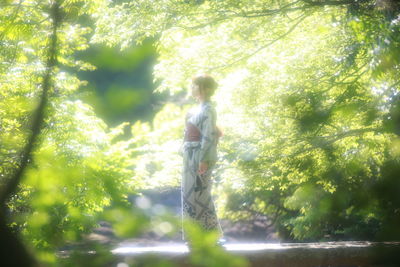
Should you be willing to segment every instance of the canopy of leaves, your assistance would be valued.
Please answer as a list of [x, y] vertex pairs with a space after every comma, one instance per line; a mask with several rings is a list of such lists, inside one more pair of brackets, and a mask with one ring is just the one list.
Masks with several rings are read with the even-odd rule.
[[[165, 155], [173, 154], [172, 148], [177, 145], [169, 140], [177, 138], [180, 123], [176, 121], [175, 129], [171, 131], [170, 113], [180, 115], [175, 106], [165, 107], [154, 120], [160, 130], [157, 134], [151, 134], [148, 127], [139, 121], [131, 127], [136, 136], [129, 140], [124, 139], [125, 129], [128, 123], [123, 123], [112, 129], [94, 112], [92, 107], [82, 101], [84, 97], [79, 89], [87, 83], [78, 79], [76, 73], [80, 70], [94, 70], [95, 66], [76, 59], [76, 53], [89, 47], [96, 14], [106, 11], [108, 1], [2, 1], [0, 13], [0, 124], [1, 196], [17, 176], [14, 174], [22, 170], [22, 177], [17, 183], [18, 191], [11, 190], [12, 196], [6, 203], [1, 203], [1, 232], [11, 228], [14, 234], [7, 237], [2, 236], [2, 248], [21, 237], [28, 249], [33, 251], [39, 261], [57, 266], [63, 265], [98, 266], [114, 259], [107, 248], [95, 246], [96, 260], [81, 252], [64, 259], [56, 258], [56, 251], [79, 241], [102, 219], [111, 222], [117, 237], [131, 237], [143, 230], [159, 229], [161, 224], [176, 231], [182, 220], [165, 214], [150, 223], [147, 211], [131, 206], [127, 198], [128, 194], [135, 194], [138, 190], [149, 186], [148, 173], [157, 174], [161, 186], [163, 173], [157, 171], [166, 167], [144, 168], [142, 162], [148, 159], [147, 154], [163, 151], [156, 146], [162, 145], [166, 148]], [[195, 262], [211, 249], [214, 253], [208, 256], [213, 265], [247, 266], [246, 261], [229, 255], [224, 251], [211, 248], [211, 243], [215, 241], [215, 235], [210, 232], [210, 237], [191, 261]], [[204, 236], [203, 231], [193, 224], [190, 236], [199, 243]], [[19, 262], [13, 256], [28, 257], [19, 250], [5, 256], [1, 262]], [[168, 261], [161, 260], [158, 266], [172, 266]], [[39, 123], [33, 119], [39, 113], [44, 123]], [[49, 58], [57, 58], [55, 65], [48, 65]], [[171, 168], [172, 173], [164, 172], [168, 175], [176, 174], [176, 168]], [[33, 151], [26, 149], [33, 142]], [[150, 150], [144, 151], [141, 146], [147, 146]], [[43, 110], [39, 103], [46, 103]], [[5, 205], [7, 214], [2, 212]], [[28, 156], [27, 164], [22, 164]], [[45, 77], [50, 77], [50, 84]], [[165, 136], [159, 139], [158, 134]]]
[[[45, 109], [44, 125], [35, 143], [35, 147], [23, 176], [18, 190], [8, 202], [9, 225], [22, 236], [28, 246], [35, 247], [39, 259], [48, 262], [56, 262], [54, 251], [68, 242], [80, 240], [83, 234], [96, 225], [101, 212], [109, 205], [127, 207], [127, 194], [140, 187], [140, 181], [132, 181], [132, 165], [129, 155], [129, 150], [113, 140], [120, 132], [119, 128], [111, 129], [96, 115], [91, 107], [79, 100], [78, 90], [85, 82], [78, 79], [74, 73], [65, 69], [86, 70], [95, 69], [92, 65], [75, 59], [74, 52], [86, 49], [89, 45], [89, 33], [93, 30], [78, 23], [79, 18], [88, 15], [106, 3], [102, 1], [60, 1], [60, 16], [56, 36], [52, 35], [51, 1], [2, 1], [1, 5], [0, 18], [0, 62], [0, 138], [1, 184], [3, 189], [16, 169], [20, 168], [22, 154], [31, 133], [33, 116], [42, 95], [44, 74], [47, 70], [46, 63], [51, 40], [55, 38], [58, 64], [51, 73], [53, 85], [48, 93], [48, 104]], [[131, 227], [128, 231], [136, 230]]]
[[[388, 218], [399, 218], [398, 182], [393, 175], [399, 168], [399, 122], [398, 103], [400, 46], [399, 33], [400, 27], [399, 6], [396, 1], [219, 1], [144, 1], [110, 3], [105, 14], [97, 14], [97, 29], [91, 41], [126, 47], [133, 42], [141, 42], [149, 36], [157, 36], [158, 62], [154, 69], [155, 78], [160, 81], [159, 92], [168, 91], [173, 95], [184, 94], [192, 76], [199, 72], [208, 72], [217, 78], [220, 86], [214, 97], [217, 103], [218, 120], [225, 133], [220, 145], [220, 160], [216, 175], [220, 215], [238, 219], [247, 213], [263, 213], [272, 217], [284, 238], [305, 239], [392, 238], [400, 235]], [[178, 167], [172, 163], [159, 168], [170, 173], [173, 181], [171, 168]], [[162, 126], [154, 123], [153, 134], [161, 133]], [[383, 193], [388, 184], [396, 184], [396, 189]], [[170, 122], [176, 126], [176, 117], [172, 112]], [[180, 140], [169, 135], [169, 142]], [[178, 104], [183, 112], [187, 105]], [[384, 203], [394, 203], [390, 208]], [[161, 150], [166, 141], [158, 146]], [[386, 231], [395, 232], [388, 236]]]
[[[184, 0], [94, 1], [59, 0], [60, 11], [55, 35], [51, 32], [55, 22], [50, 15], [51, 1], [21, 1], [2, 1], [0, 13], [0, 132], [1, 186], [7, 184], [9, 178], [20, 165], [21, 155], [31, 133], [32, 118], [41, 96], [48, 52], [52, 37], [56, 36], [57, 65], [51, 72], [52, 81], [43, 126], [18, 191], [8, 203], [10, 227], [22, 234], [25, 241], [36, 248], [40, 259], [55, 263], [54, 251], [68, 241], [76, 240], [93, 226], [106, 207], [114, 204], [117, 208], [104, 211], [104, 217], [114, 221], [116, 232], [121, 236], [136, 234], [147, 222], [145, 216], [127, 207], [126, 195], [140, 188], [168, 186], [179, 186], [181, 160], [179, 156], [184, 123], [184, 115], [193, 104], [185, 98], [191, 77], [198, 72], [210, 72], [218, 81], [219, 87], [214, 97], [218, 114], [218, 123], [225, 133], [219, 144], [220, 158], [215, 171], [219, 216], [233, 219], [248, 218], [260, 212], [271, 217], [283, 238], [300, 240], [343, 239], [398, 239], [400, 235], [397, 223], [400, 219], [399, 166], [400, 149], [399, 122], [400, 7], [396, 1], [305, 0], [213, 1]], [[155, 39], [158, 58], [153, 75], [159, 85], [156, 92], [168, 92], [174, 100], [164, 106], [151, 123], [139, 121], [131, 126], [132, 138], [128, 140], [121, 139], [126, 122], [112, 129], [98, 118], [92, 108], [80, 100], [79, 89], [85, 82], [79, 80], [71, 69], [88, 70], [96, 68], [90, 64], [76, 59], [75, 52], [83, 50], [96, 42], [127, 49], [132, 43], [140, 44], [150, 37]], [[208, 254], [207, 247], [198, 246], [200, 254], [215, 255], [209, 261], [221, 265], [232, 259], [232, 266], [246, 266], [244, 261], [227, 257], [221, 252]], [[198, 243], [204, 236], [193, 226], [193, 240]], [[89, 19], [96, 27], [86, 26]], [[211, 245], [213, 238], [212, 234], [207, 239]], [[192, 262], [200, 260], [194, 255]]]

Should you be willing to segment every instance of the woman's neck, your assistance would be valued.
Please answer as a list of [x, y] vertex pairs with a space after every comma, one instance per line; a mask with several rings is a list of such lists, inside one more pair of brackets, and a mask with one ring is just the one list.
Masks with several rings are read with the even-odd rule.
[[199, 100], [200, 104], [202, 104], [206, 102], [210, 102], [211, 101], [210, 98], [203, 98], [205, 99], [201, 98]]

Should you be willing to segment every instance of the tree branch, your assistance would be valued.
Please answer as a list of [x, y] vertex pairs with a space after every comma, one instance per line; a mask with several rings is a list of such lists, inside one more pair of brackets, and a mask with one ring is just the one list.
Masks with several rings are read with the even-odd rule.
[[46, 65], [46, 71], [43, 78], [42, 87], [42, 92], [39, 104], [33, 115], [31, 130], [31, 134], [22, 152], [20, 165], [6, 182], [0, 195], [0, 227], [1, 245], [0, 256], [2, 259], [2, 263], [4, 263], [8, 266], [36, 266], [37, 264], [36, 260], [30, 254], [24, 245], [12, 230], [8, 227], [6, 215], [7, 207], [7, 202], [12, 195], [16, 192], [19, 184], [32, 155], [33, 150], [37, 144], [37, 140], [44, 120], [44, 114], [48, 96], [48, 92], [51, 87], [51, 80], [52, 72], [57, 62], [57, 46], [57, 36], [56, 32], [60, 22], [59, 5], [57, 1], [54, 1], [51, 7], [52, 23], [52, 33], [51, 37], [48, 57]]
[[[358, 1], [352, 0], [334, 1], [327, 0], [323, 1], [317, 1], [305, 0], [301, 0], [311, 6], [333, 6], [346, 5], [353, 4]], [[359, 1], [361, 2], [363, 0]]]
[[[232, 10], [226, 11], [222, 10], [218, 10], [215, 12], [225, 14], [222, 16], [220, 16], [208, 22], [199, 24], [194, 26], [177, 26], [185, 29], [192, 30], [199, 29], [204, 27], [213, 25], [220, 22], [234, 18], [252, 18], [270, 16], [280, 14], [286, 14], [292, 12], [301, 10], [302, 11], [312, 8], [318, 7], [329, 6], [340, 6], [354, 4], [355, 2], [354, 0], [332, 1], [316, 1], [302, 0], [298, 0], [287, 4], [279, 8], [273, 9], [263, 9], [251, 11], [244, 11], [236, 12]], [[231, 13], [233, 15], [224, 15], [227, 13]], [[303, 5], [295, 6], [300, 3], [303, 3]]]
[[44, 76], [42, 85], [43, 87], [41, 98], [38, 107], [33, 116], [32, 122], [31, 133], [30, 137], [23, 151], [21, 158], [21, 163], [18, 169], [14, 174], [5, 187], [3, 191], [0, 195], [0, 203], [4, 204], [8, 199], [16, 190], [18, 184], [21, 178], [23, 172], [28, 163], [30, 157], [32, 153], [38, 135], [39, 135], [44, 118], [44, 111], [47, 101], [48, 92], [51, 86], [51, 78], [53, 69], [55, 66], [57, 61], [56, 58], [56, 48], [57, 38], [56, 31], [58, 27], [59, 21], [59, 11], [57, 5], [55, 1], [52, 8], [53, 29], [49, 51], [49, 53], [46, 65], [46, 72]]
[[[323, 148], [341, 139], [351, 136], [353, 136], [364, 133], [371, 132], [383, 133], [385, 131], [381, 128], [375, 127], [371, 127], [367, 128], [353, 129], [347, 131], [327, 136], [318, 136], [310, 138], [307, 140], [297, 140], [296, 143], [298, 145], [302, 144], [302, 149], [301, 149], [289, 154], [284, 154], [277, 156], [280, 158], [289, 158], [294, 157], [300, 154], [308, 152], [316, 149]], [[265, 157], [259, 157], [259, 159], [268, 160], [273, 160], [277, 157], [263, 156]], [[282, 149], [279, 147], [271, 148], [276, 151], [280, 151]], [[294, 141], [287, 138], [286, 143], [291, 141], [294, 142]], [[306, 145], [312, 145], [307, 147]]]
[[354, 136], [360, 134], [368, 132], [377, 132], [382, 133], [382, 129], [380, 128], [363, 128], [359, 129], [354, 129], [328, 136], [319, 136], [312, 138], [314, 139], [308, 142], [313, 146], [303, 149], [299, 150], [291, 154], [287, 155], [282, 155], [282, 157], [291, 157], [296, 156], [302, 153], [308, 152], [319, 148], [323, 148], [327, 146], [328, 145], [332, 144], [339, 140], [350, 136]]
[[221, 65], [209, 68], [207, 71], [212, 71], [216, 69], [223, 69], [233, 65], [249, 58], [253, 56], [259, 52], [264, 49], [283, 38], [290, 34], [297, 26], [299, 24], [304, 20], [307, 16], [303, 14], [297, 22], [286, 32], [275, 39], [260, 47], [251, 53], [245, 56], [231, 62], [227, 64], [223, 65]]

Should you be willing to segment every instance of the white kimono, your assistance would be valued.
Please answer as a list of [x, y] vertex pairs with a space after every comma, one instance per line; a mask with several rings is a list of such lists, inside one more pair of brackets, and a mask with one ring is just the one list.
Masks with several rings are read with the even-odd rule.
[[[217, 154], [218, 134], [216, 126], [216, 121], [217, 117], [215, 108], [210, 101], [202, 102], [196, 109], [190, 111], [187, 115], [186, 120], [196, 126], [202, 135], [200, 141], [184, 141], [182, 151], [183, 161], [181, 190], [182, 220], [188, 217], [198, 222], [206, 230], [217, 230], [222, 238], [223, 232], [217, 217], [213, 199], [211, 195], [212, 178], [212, 172], [217, 160]], [[197, 173], [200, 160], [208, 163], [208, 169], [202, 176]], [[185, 240], [185, 232], [182, 226], [182, 239]]]

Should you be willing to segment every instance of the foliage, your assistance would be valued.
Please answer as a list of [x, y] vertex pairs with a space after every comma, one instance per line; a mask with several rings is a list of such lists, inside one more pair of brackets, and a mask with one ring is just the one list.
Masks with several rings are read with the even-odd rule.
[[128, 142], [133, 151], [135, 178], [143, 181], [143, 188], [157, 188], [175, 186], [180, 185], [181, 168], [182, 162], [180, 147], [182, 143], [180, 139], [183, 132], [183, 123], [184, 111], [180, 107], [173, 104], [165, 104], [161, 110], [156, 115], [151, 123], [139, 121], [136, 121], [131, 128], [132, 138]]
[[81, 79], [87, 80], [87, 84], [80, 89], [80, 99], [89, 104], [93, 107], [97, 115], [103, 119], [109, 126], [115, 126], [125, 121], [132, 122], [138, 120], [147, 121], [151, 121], [160, 107], [160, 101], [166, 98], [165, 94], [153, 94], [152, 89], [155, 87], [151, 70], [154, 64], [156, 53], [151, 40], [147, 40], [144, 44], [132, 46], [125, 50], [121, 51], [115, 47], [108, 47], [104, 45], [92, 45], [87, 49], [76, 54], [76, 57], [96, 66], [96, 70], [92, 71], [79, 71], [77, 76]]
[[[127, 206], [127, 194], [135, 191], [137, 184], [131, 179], [132, 171], [129, 159], [129, 150], [114, 141], [116, 129], [111, 129], [96, 115], [91, 107], [79, 100], [78, 88], [85, 83], [77, 79], [73, 72], [66, 71], [66, 69], [94, 69], [90, 64], [76, 60], [72, 54], [88, 47], [88, 33], [92, 30], [77, 23], [78, 16], [84, 16], [103, 5], [103, 1], [60, 1], [61, 23], [57, 31], [57, 58], [59, 63], [52, 76], [52, 85], [45, 113], [45, 124], [38, 138], [35, 149], [18, 191], [10, 200], [8, 204], [11, 227], [22, 236], [28, 246], [34, 247], [38, 258], [45, 262], [56, 262], [54, 251], [69, 242], [77, 241], [96, 224], [104, 208], [108, 206]], [[41, 96], [43, 78], [52, 22], [49, 13], [50, 1], [20, 1], [19, 3], [3, 2], [0, 14], [1, 28], [1, 60], [0, 79], [1, 83], [0, 108], [2, 115], [0, 119], [1, 161], [1, 185], [6, 184], [8, 178], [19, 166], [20, 156], [30, 134], [31, 118]]]
[[185, 229], [187, 229], [188, 241], [192, 247], [193, 253], [190, 254], [190, 259], [191, 263], [195, 266], [217, 266], [244, 266], [242, 267], [249, 266], [249, 263], [243, 258], [228, 253], [222, 248], [217, 245], [215, 245], [217, 241], [218, 237], [218, 231], [204, 231], [198, 223], [189, 220], [184, 222]]
[[[2, 188], [9, 182], [9, 178], [19, 168], [24, 148], [31, 134], [32, 118], [36, 111], [41, 97], [50, 38], [56, 43], [57, 65], [51, 74], [52, 85], [44, 112], [44, 123], [34, 145], [34, 149], [17, 191], [7, 203], [9, 224], [16, 236], [21, 236], [24, 242], [41, 262], [53, 265], [85, 265], [92, 266], [116, 260], [107, 247], [87, 243], [84, 247], [79, 247], [66, 259], [57, 258], [56, 253], [59, 249], [74, 245], [102, 219], [111, 222], [117, 236], [123, 238], [131, 237], [143, 231], [153, 230], [162, 234], [176, 233], [180, 221], [168, 214], [161, 214], [157, 220], [150, 222], [148, 211], [131, 206], [126, 195], [137, 193], [138, 189], [148, 186], [147, 176], [141, 172], [141, 163], [149, 159], [143, 152], [151, 146], [169, 155], [177, 143], [167, 143], [167, 139], [178, 137], [181, 123], [176, 120], [175, 129], [171, 132], [171, 122], [167, 120], [171, 113], [177, 115], [181, 111], [173, 106], [165, 106], [152, 123], [161, 131], [149, 135], [148, 124], [139, 121], [131, 127], [135, 138], [128, 140], [124, 137], [127, 122], [110, 129], [97, 115], [92, 107], [82, 101], [81, 86], [87, 84], [76, 77], [77, 70], [92, 70], [96, 68], [90, 64], [76, 59], [75, 53], [89, 47], [90, 24], [86, 27], [88, 16], [105, 8], [106, 1], [58, 1], [60, 11], [56, 36], [51, 31], [54, 21], [50, 15], [51, 1], [22, 1], [18, 3], [7, 1], [1, 2], [0, 21], [1, 28], [0, 111], [0, 136], [1, 182]], [[220, 261], [229, 258], [226, 253], [217, 250], [209, 257]], [[169, 261], [158, 261], [158, 266], [173, 266]], [[96, 250], [96, 256], [85, 254], [86, 249]], [[195, 238], [202, 238], [202, 232], [198, 230]], [[159, 164], [170, 164], [165, 157]], [[166, 148], [160, 150], [155, 146], [162, 144]], [[176, 176], [176, 169], [171, 168], [171, 175]], [[231, 259], [233, 263], [244, 262], [239, 259]], [[163, 174], [159, 173], [160, 183]]]
[[215, 98], [218, 104], [219, 123], [226, 133], [220, 144], [220, 155], [223, 173], [217, 178], [222, 180], [218, 188], [220, 214], [239, 219], [246, 212], [261, 212], [272, 217], [283, 238], [303, 240], [318, 239], [398, 238], [386, 234], [392, 230], [388, 217], [399, 218], [398, 208], [386, 206], [381, 200], [398, 203], [398, 191], [383, 196], [382, 185], [389, 183], [398, 186], [387, 166], [398, 166], [398, 122], [399, 22], [399, 5], [394, 1], [183, 1], [168, 0], [155, 2], [143, 0], [126, 3], [110, 3], [104, 16], [96, 15], [96, 32], [91, 41], [126, 47], [132, 42], [140, 42], [148, 36], [160, 37], [157, 46], [159, 63], [154, 68], [155, 78], [161, 82], [157, 91], [178, 95], [186, 90], [190, 77], [197, 72], [211, 72], [219, 82], [220, 86]]
[[[221, 84], [216, 94], [218, 122], [224, 133], [220, 143], [220, 159], [216, 171], [216, 191], [220, 215], [237, 220], [260, 212], [272, 218], [282, 237], [299, 240], [322, 239], [398, 239], [399, 199], [399, 94], [400, 27], [399, 4], [394, 1], [327, 1], [293, 0], [277, 1], [186, 1], [176, 0], [104, 1], [60, 0], [60, 24], [57, 30], [57, 52], [58, 66], [54, 69], [44, 125], [19, 190], [8, 203], [11, 227], [21, 234], [26, 243], [34, 247], [40, 260], [50, 263], [57, 263], [53, 251], [69, 242], [78, 240], [101, 218], [114, 219], [116, 232], [122, 237], [133, 235], [146, 228], [149, 222], [142, 211], [129, 208], [126, 195], [140, 188], [167, 186], [179, 186], [180, 168], [179, 148], [182, 136], [184, 115], [193, 104], [183, 98], [191, 76], [198, 72], [211, 72]], [[0, 143], [0, 182], [3, 187], [20, 163], [22, 150], [30, 134], [31, 118], [39, 103], [53, 20], [49, 18], [51, 1], [2, 1], [0, 15]], [[95, 69], [91, 64], [76, 59], [75, 53], [88, 48], [90, 44], [101, 42], [126, 49], [133, 42], [140, 44], [150, 37], [156, 39], [158, 62], [154, 69], [155, 81], [160, 82], [156, 92], [168, 92], [177, 100], [165, 105], [151, 123], [138, 121], [131, 127], [132, 139], [122, 139], [127, 122], [112, 129], [99, 119], [91, 107], [81, 101], [79, 88], [86, 83], [78, 79], [73, 71]], [[193, 227], [195, 250], [192, 261], [199, 265], [199, 255], [210, 255], [209, 260], [218, 265], [232, 259], [232, 265], [245, 266], [245, 262], [200, 244], [199, 240], [214, 240]], [[95, 31], [85, 24], [88, 20], [95, 24]], [[120, 98], [130, 105], [136, 101]]]

